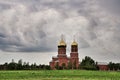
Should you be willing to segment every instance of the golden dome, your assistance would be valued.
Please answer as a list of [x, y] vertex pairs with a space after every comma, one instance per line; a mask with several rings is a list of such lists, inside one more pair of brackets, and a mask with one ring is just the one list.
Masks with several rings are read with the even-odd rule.
[[59, 42], [58, 46], [66, 46], [66, 44], [64, 40], [63, 39]]
[[73, 41], [74, 42], [70, 45], [74, 46], [77, 46], [79, 44], [77, 42]]

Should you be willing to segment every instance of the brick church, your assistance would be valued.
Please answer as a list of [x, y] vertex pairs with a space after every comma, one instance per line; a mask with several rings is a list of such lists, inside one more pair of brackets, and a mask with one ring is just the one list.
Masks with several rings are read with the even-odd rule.
[[52, 57], [52, 62], [51, 60], [50, 65], [51, 69], [55, 69], [55, 66], [58, 65], [60, 67], [64, 67], [62, 66], [68, 67], [68, 64], [71, 63], [73, 69], [73, 66], [77, 68], [79, 67], [79, 63], [78, 50], [78, 43], [74, 40], [71, 45], [71, 50], [70, 57], [67, 57], [66, 52], [66, 48], [67, 46], [63, 38], [62, 37], [58, 45], [58, 55], [56, 57]]

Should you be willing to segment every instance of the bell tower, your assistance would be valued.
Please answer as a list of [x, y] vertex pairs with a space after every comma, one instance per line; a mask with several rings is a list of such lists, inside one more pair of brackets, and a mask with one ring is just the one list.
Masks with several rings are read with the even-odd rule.
[[71, 51], [70, 55], [72, 66], [73, 68], [74, 66], [77, 70], [79, 66], [79, 64], [78, 51], [78, 43], [74, 40], [71, 45]]
[[68, 59], [66, 53], [66, 47], [67, 47], [65, 42], [63, 38], [63, 35], [61, 35], [61, 39], [58, 45], [58, 55], [57, 55], [59, 63], [58, 61], [58, 65], [62, 67], [63, 65], [67, 67], [68, 61]]
[[63, 35], [61, 35], [61, 39], [58, 45], [58, 56], [62, 56], [60, 55], [65, 56], [66, 56], [66, 44], [63, 38]]

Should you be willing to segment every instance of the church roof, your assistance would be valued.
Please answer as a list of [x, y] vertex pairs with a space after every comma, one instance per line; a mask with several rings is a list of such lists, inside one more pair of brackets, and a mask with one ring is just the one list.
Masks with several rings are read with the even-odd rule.
[[63, 41], [63, 37], [58, 44], [58, 46], [66, 46], [66, 44], [64, 40]]
[[73, 45], [77, 46], [79, 44], [75, 41], [73, 41], [71, 45]]

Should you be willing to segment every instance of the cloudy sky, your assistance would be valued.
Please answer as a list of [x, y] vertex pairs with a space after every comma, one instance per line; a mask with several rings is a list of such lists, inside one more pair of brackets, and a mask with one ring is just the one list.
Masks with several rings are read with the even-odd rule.
[[111, 61], [116, 62], [120, 62], [120, 8], [120, 0], [0, 0], [0, 63], [9, 62], [13, 59], [16, 61], [20, 59], [23, 59], [23, 61], [35, 62], [38, 64], [49, 64], [49, 61], [52, 60], [52, 56], [56, 56], [57, 54], [57, 45], [60, 39], [61, 34], [64, 34], [64, 37], [67, 44], [67, 53], [69, 57], [71, 41], [72, 42], [73, 41], [73, 37], [75, 34], [75, 38], [79, 45], [79, 54], [80, 62], [85, 56], [89, 56], [91, 57], [95, 60], [99, 62], [107, 62]]

